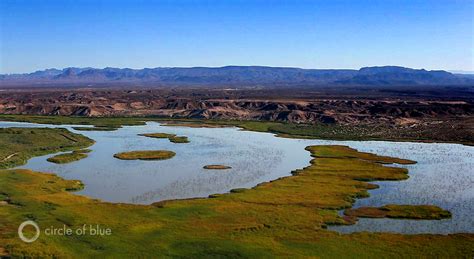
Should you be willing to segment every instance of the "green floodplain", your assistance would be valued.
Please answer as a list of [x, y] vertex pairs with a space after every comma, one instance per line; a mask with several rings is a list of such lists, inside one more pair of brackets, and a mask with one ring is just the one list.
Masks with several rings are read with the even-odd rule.
[[93, 145], [94, 141], [82, 135], [73, 133], [65, 129], [58, 129], [52, 130], [45, 128], [0, 128], [0, 168], [7, 168], [21, 165], [26, 163], [27, 160], [35, 156], [39, 156], [59, 152], [77, 150]]
[[[117, 204], [104, 202], [72, 193], [84, 187], [80, 181], [63, 179], [53, 174], [36, 172], [25, 169], [4, 169], [0, 171], [0, 255], [18, 257], [84, 257], [101, 256], [128, 257], [132, 256], [151, 257], [161, 256], [180, 257], [330, 257], [459, 257], [472, 258], [474, 254], [474, 234], [436, 235], [432, 234], [412, 235], [367, 232], [348, 234], [341, 234], [325, 229], [331, 224], [352, 224], [357, 216], [368, 217], [433, 218], [436, 213], [440, 218], [449, 216], [446, 211], [434, 206], [396, 206], [390, 205], [362, 210], [346, 210], [347, 216], [340, 216], [338, 211], [350, 208], [357, 198], [367, 197], [369, 189], [378, 188], [369, 181], [403, 180], [408, 178], [407, 169], [383, 165], [392, 163], [409, 164], [413, 161], [360, 152], [345, 146], [329, 146], [310, 146], [306, 148], [313, 158], [306, 168], [294, 170], [291, 176], [260, 184], [252, 189], [236, 189], [227, 194], [212, 195], [208, 198], [165, 201], [149, 205]], [[93, 144], [92, 140], [64, 129], [24, 128], [0, 129], [0, 168], [8, 168], [23, 164], [31, 157], [64, 151], [81, 150]], [[84, 223], [96, 224], [112, 230], [111, 236], [72, 235], [58, 236], [42, 235], [36, 242], [29, 244], [22, 242], [17, 235], [18, 224], [26, 220], [33, 220], [41, 226], [67, 227], [73, 229], [81, 228]], [[100, 119], [91, 119], [88, 124], [95, 125]], [[256, 127], [264, 131], [264, 124], [251, 125]], [[77, 120], [61, 118], [57, 120]]]

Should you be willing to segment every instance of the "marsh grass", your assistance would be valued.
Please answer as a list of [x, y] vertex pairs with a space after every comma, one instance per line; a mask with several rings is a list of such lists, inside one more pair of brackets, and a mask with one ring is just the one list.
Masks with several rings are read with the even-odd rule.
[[175, 152], [164, 150], [147, 150], [145, 151], [135, 151], [125, 152], [114, 154], [114, 157], [118, 159], [125, 160], [164, 160], [169, 159], [175, 156], [176, 154]]
[[346, 209], [344, 212], [345, 215], [351, 217], [378, 218], [392, 218], [407, 219], [430, 220], [437, 220], [449, 218], [452, 216], [450, 212], [439, 207], [431, 205], [401, 205], [392, 204], [379, 207], [363, 207], [352, 209]]
[[[67, 191], [83, 188], [79, 181], [65, 180], [55, 175], [22, 170], [4, 170], [0, 172], [0, 190], [14, 205], [0, 206], [1, 223], [0, 246], [12, 257], [45, 257], [104, 256], [121, 256], [125, 254], [146, 257], [288, 257], [400, 257], [473, 257], [474, 234], [428, 235], [407, 235], [384, 233], [359, 233], [344, 235], [326, 230], [326, 226], [336, 224], [351, 224], [338, 214], [338, 209], [349, 208], [358, 197], [367, 196], [367, 190], [376, 187], [362, 179], [406, 180], [407, 171], [401, 168], [388, 167], [381, 164], [400, 160], [363, 153], [341, 146], [312, 146], [307, 148], [314, 158], [308, 167], [294, 171], [292, 176], [261, 184], [251, 189], [237, 189], [228, 194], [215, 195], [212, 199], [194, 199], [165, 201], [149, 205], [113, 204], [73, 194]], [[66, 222], [70, 228], [78, 228], [85, 224], [98, 224], [112, 229], [113, 235], [101, 238], [90, 236], [41, 236], [39, 241], [26, 245], [19, 240], [15, 232], [19, 223], [31, 217], [41, 226], [61, 226]]]
[[35, 156], [39, 156], [59, 152], [70, 151], [87, 147], [93, 144], [94, 141], [82, 135], [73, 133], [65, 129], [57, 128], [0, 128], [0, 168], [5, 168], [17, 166], [25, 164], [27, 160]]
[[206, 165], [202, 168], [206, 169], [215, 170], [222, 170], [231, 169], [232, 167], [224, 165]]
[[58, 164], [62, 164], [69, 163], [83, 159], [88, 157], [87, 153], [91, 152], [89, 151], [91, 150], [77, 150], [69, 153], [61, 154], [48, 158], [47, 161]]
[[0, 116], [0, 120], [7, 121], [15, 121], [37, 123], [42, 124], [65, 125], [92, 125], [97, 127], [112, 128], [119, 128], [123, 126], [141, 125], [145, 124], [144, 120], [138, 117], [94, 117], [72, 116], [58, 116], [36, 115], [10, 115], [2, 114]]
[[140, 134], [138, 135], [152, 138], [157, 138], [162, 139], [167, 138], [170, 142], [175, 143], [189, 143], [189, 141], [187, 137], [185, 136], [177, 136], [176, 134], [160, 133], [148, 133], [146, 134]]
[[[260, 184], [252, 189], [234, 189], [231, 193], [216, 195], [211, 199], [193, 199], [165, 201], [149, 205], [115, 204], [70, 193], [85, 187], [80, 181], [63, 179], [53, 174], [41, 173], [23, 169], [0, 170], [0, 197], [7, 203], [0, 206], [0, 251], [7, 257], [97, 257], [101, 256], [120, 257], [321, 257], [327, 258], [370, 257], [446, 257], [473, 257], [474, 234], [426, 235], [406, 235], [386, 233], [359, 233], [343, 235], [326, 229], [328, 225], [353, 223], [338, 215], [338, 210], [350, 208], [357, 198], [369, 196], [367, 190], [377, 187], [367, 181], [378, 180], [402, 180], [408, 178], [407, 169], [382, 165], [393, 163], [409, 164], [413, 161], [362, 153], [345, 146], [309, 146], [308, 150], [314, 158], [307, 167], [294, 171], [291, 176]], [[78, 149], [91, 144], [79, 135], [56, 129], [23, 129], [6, 133], [13, 139], [1, 138], [10, 150], [12, 146], [25, 157], [57, 152], [62, 148]], [[59, 236], [42, 235], [39, 240], [31, 244], [24, 244], [16, 234], [19, 223], [31, 218], [41, 226], [69, 227], [77, 230], [85, 224], [97, 224], [112, 229], [112, 236], [100, 237], [87, 235]]]
[[[236, 120], [212, 120], [159, 117], [154, 116], [146, 117], [90, 117], [68, 116], [23, 115], [0, 115], [0, 120], [7, 121], [16, 121], [58, 125], [63, 124], [90, 125], [112, 129], [116, 129], [123, 126], [144, 125], [146, 121], [151, 121], [162, 122], [164, 126], [201, 127], [213, 128], [214, 127], [239, 127], [246, 130], [262, 132], [269, 132], [277, 134], [278, 137], [317, 139], [346, 140], [378, 140], [401, 141], [423, 141], [430, 142], [437, 141], [459, 143], [473, 145], [472, 136], [460, 136], [454, 135], [447, 138], [441, 134], [437, 134], [429, 131], [425, 132], [421, 132], [415, 129], [405, 128], [397, 130], [386, 125], [353, 125], [331, 124], [318, 123], [316, 124], [296, 124], [284, 122]], [[87, 128], [83, 130], [98, 130], [93, 128]]]
[[92, 127], [73, 127], [74, 130], [83, 131], [114, 131], [118, 129], [117, 127], [101, 126], [96, 126]]
[[78, 150], [74, 150], [73, 153], [84, 153], [82, 154], [86, 153], [89, 153], [93, 151], [90, 149], [80, 149]]

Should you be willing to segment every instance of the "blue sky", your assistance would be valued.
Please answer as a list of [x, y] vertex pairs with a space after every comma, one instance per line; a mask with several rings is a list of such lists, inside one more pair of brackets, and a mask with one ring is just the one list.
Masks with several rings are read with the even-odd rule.
[[76, 0], [72, 1], [30, 0], [0, 0], [0, 73], [29, 72], [45, 68], [84, 67], [126, 67], [135, 68], [169, 66], [205, 66], [250, 65], [285, 66], [309, 68], [355, 68], [378, 65], [397, 65], [418, 68], [456, 70], [474, 70], [473, 57], [474, 47], [473, 0], [401, 0], [345, 1], [341, 0], [325, 1], [320, 0], [308, 1], [246, 1], [242, 0], [200, 1], [181, 0], [167, 1]]

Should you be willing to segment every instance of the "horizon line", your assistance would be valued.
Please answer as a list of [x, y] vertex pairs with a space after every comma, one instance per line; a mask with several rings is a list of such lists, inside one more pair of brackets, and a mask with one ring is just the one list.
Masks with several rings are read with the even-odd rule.
[[278, 66], [256, 65], [225, 65], [223, 66], [170, 66], [144, 67], [140, 68], [122, 67], [113, 67], [109, 66], [103, 67], [91, 67], [87, 66], [83, 67], [77, 66], [69, 66], [61, 68], [52, 67], [48, 68], [40, 69], [29, 72], [2, 73], [0, 75], [18, 75], [29, 74], [41, 71], [52, 70], [58, 70], [62, 71], [70, 68], [85, 69], [96, 69], [101, 70], [109, 68], [114, 69], [129, 69], [133, 70], [156, 69], [176, 69], [174, 68], [182, 69], [205, 68], [217, 69], [221, 68], [232, 67], [249, 67], [272, 68], [299, 69], [304, 70], [352, 70], [356, 71], [360, 70], [364, 68], [387, 67], [394, 67], [411, 69], [415, 70], [436, 71], [443, 71], [453, 73], [465, 73], [469, 74], [474, 73], [474, 71], [467, 70], [445, 69], [433, 69], [419, 68], [407, 67], [399, 65], [385, 65], [365, 66], [358, 68], [309, 68], [290, 66]]

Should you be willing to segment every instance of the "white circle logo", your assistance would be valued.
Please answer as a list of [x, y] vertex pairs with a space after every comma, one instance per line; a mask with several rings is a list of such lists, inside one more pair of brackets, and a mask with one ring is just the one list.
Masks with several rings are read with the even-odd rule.
[[[37, 240], [40, 235], [40, 230], [39, 226], [33, 221], [29, 220], [24, 222], [19, 226], [18, 230], [18, 234], [21, 240], [27, 243], [31, 243]], [[28, 238], [24, 236], [23, 231], [24, 228], [29, 225], [34, 227], [36, 231], [36, 233], [32, 238]]]

